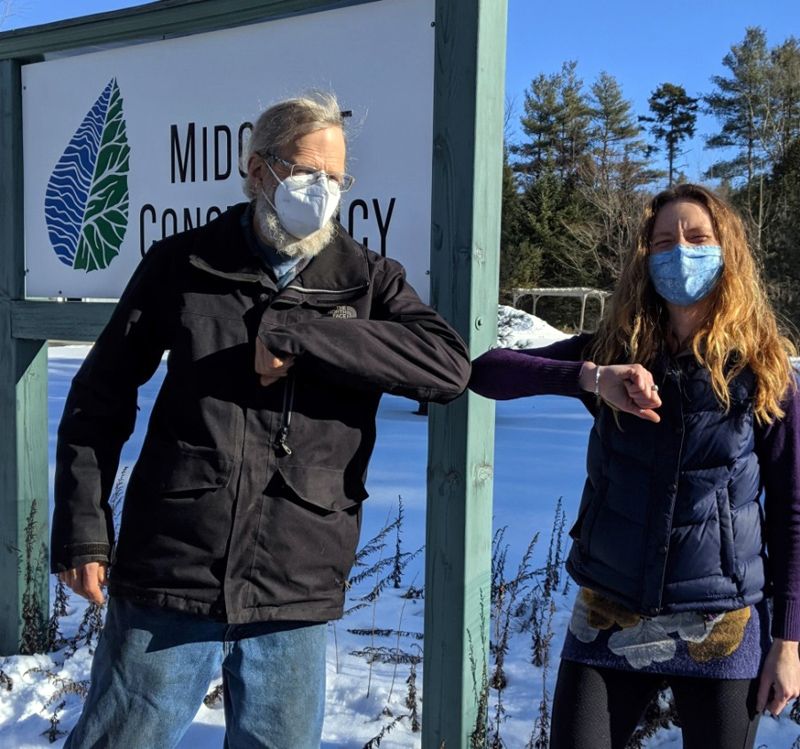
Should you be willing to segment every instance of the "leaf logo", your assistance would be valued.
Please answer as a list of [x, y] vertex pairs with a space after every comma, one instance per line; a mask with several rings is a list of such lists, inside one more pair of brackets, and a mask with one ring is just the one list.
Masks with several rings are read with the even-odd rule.
[[118, 254], [128, 225], [129, 198], [128, 179], [130, 149], [128, 145], [120, 91], [115, 77], [108, 84], [89, 111], [59, 160], [49, 180], [45, 196], [45, 218], [51, 243], [58, 258], [64, 263], [77, 270], [91, 271], [106, 268]]

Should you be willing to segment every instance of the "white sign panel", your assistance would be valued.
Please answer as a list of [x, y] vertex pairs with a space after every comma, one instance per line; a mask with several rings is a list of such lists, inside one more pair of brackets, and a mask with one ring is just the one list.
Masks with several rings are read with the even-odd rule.
[[27, 297], [118, 298], [145, 250], [157, 239], [207, 222], [229, 206], [244, 200], [239, 156], [258, 113], [272, 103], [315, 87], [334, 90], [348, 116], [348, 171], [357, 178], [353, 189], [344, 196], [340, 220], [358, 241], [405, 264], [411, 282], [424, 298], [428, 297], [435, 0], [382, 0], [372, 3], [196, 35], [87, 53], [28, 65], [23, 68], [23, 115]]

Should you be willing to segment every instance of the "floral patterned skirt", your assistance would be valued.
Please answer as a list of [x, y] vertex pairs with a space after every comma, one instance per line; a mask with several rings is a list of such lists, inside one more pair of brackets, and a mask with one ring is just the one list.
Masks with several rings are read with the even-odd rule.
[[752, 679], [758, 676], [763, 658], [769, 647], [769, 617], [766, 602], [742, 609], [718, 614], [688, 613], [668, 614], [649, 618], [633, 613], [617, 603], [583, 587], [577, 594], [561, 658], [594, 666], [662, 674], [729, 679]]

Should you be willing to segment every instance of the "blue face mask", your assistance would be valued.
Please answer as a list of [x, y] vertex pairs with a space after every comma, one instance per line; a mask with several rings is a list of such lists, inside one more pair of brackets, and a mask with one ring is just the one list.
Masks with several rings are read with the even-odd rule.
[[669, 250], [649, 256], [649, 268], [651, 278], [658, 294], [666, 300], [680, 306], [689, 306], [703, 299], [713, 290], [722, 274], [723, 263], [721, 247], [716, 245], [686, 246], [678, 244]]

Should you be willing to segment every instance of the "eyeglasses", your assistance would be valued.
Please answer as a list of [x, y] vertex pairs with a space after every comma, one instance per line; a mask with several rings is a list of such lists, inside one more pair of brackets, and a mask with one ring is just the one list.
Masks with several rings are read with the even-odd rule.
[[314, 183], [324, 175], [330, 184], [336, 188], [339, 192], [344, 193], [348, 191], [354, 184], [355, 178], [348, 174], [341, 172], [329, 172], [311, 167], [292, 163], [284, 159], [271, 152], [267, 151], [260, 154], [263, 158], [272, 160], [278, 163], [289, 171], [289, 176], [303, 182]]

